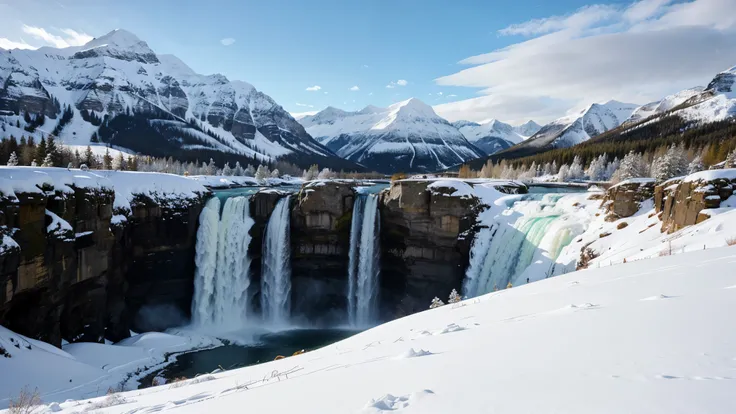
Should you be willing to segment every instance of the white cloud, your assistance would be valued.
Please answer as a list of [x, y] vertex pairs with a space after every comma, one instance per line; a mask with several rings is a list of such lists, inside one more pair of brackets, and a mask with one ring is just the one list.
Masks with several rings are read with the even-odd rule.
[[9, 39], [5, 38], [0, 38], [0, 49], [7, 49], [5, 50], [14, 49], [28, 49], [30, 50], [37, 49], [37, 47], [32, 46], [21, 40], [20, 42], [15, 42]]
[[322, 89], [319, 85], [315, 85], [306, 88], [306, 91], [318, 91]]
[[225, 46], [229, 46], [235, 43], [236, 41], [236, 39], [232, 38], [224, 38], [220, 40], [220, 43]]
[[300, 103], [298, 103], [298, 102], [294, 104], [297, 106], [302, 107], [313, 108], [314, 106], [312, 105]]
[[83, 45], [94, 39], [93, 37], [85, 33], [81, 33], [76, 31], [72, 29], [66, 29], [61, 29], [61, 32], [65, 33], [68, 37], [68, 42], [72, 45]]
[[386, 84], [386, 88], [392, 89], [398, 86], [400, 86], [402, 87], [407, 85], [409, 83], [405, 80], [401, 79], [396, 81], [391, 81], [387, 86]]
[[72, 46], [79, 46], [83, 45], [92, 39], [92, 36], [85, 33], [81, 33], [71, 29], [60, 29], [59, 31], [65, 34], [66, 37], [52, 34], [43, 28], [39, 27], [29, 26], [24, 24], [22, 27], [23, 32], [30, 35], [36, 39], [56, 48], [64, 48]]
[[438, 92], [437, 95], [442, 96], [443, 94], [443, 92]]
[[449, 94], [451, 95], [447, 95], [447, 97], [457, 97], [457, 95], [453, 94]]
[[642, 0], [627, 7], [589, 6], [567, 16], [542, 19], [510, 26], [502, 30], [503, 34], [544, 34], [489, 53], [468, 58], [461, 62], [475, 66], [435, 80], [440, 85], [480, 88], [481, 97], [442, 105], [438, 110], [459, 118], [478, 120], [494, 117], [506, 121], [522, 121], [531, 117], [546, 122], [562, 115], [570, 108], [613, 99], [637, 103], [646, 103], [686, 88], [708, 83], [716, 73], [736, 64], [736, 3], [732, 0], [691, 0], [674, 4], [667, 0]]
[[360, 89], [357, 85], [352, 87], [348, 90], [353, 91], [359, 91]]

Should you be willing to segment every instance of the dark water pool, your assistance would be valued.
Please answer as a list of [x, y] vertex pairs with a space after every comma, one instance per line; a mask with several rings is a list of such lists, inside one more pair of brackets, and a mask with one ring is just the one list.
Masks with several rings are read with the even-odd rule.
[[290, 356], [295, 352], [303, 349], [307, 351], [314, 350], [341, 340], [359, 332], [354, 330], [332, 329], [295, 329], [280, 332], [264, 334], [257, 339], [257, 343], [245, 346], [231, 344], [208, 350], [199, 351], [178, 356], [176, 361], [162, 370], [152, 374], [141, 382], [142, 386], [149, 386], [153, 377], [160, 376], [168, 380], [179, 377], [192, 378], [199, 374], [209, 373], [216, 369], [221, 368], [228, 370], [243, 367], [274, 360], [279, 355]]

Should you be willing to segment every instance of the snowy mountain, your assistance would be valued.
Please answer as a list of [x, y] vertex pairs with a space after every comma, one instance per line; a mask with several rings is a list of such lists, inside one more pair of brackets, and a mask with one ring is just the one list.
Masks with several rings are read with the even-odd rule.
[[626, 122], [637, 122], [648, 118], [654, 115], [661, 114], [671, 110], [687, 101], [695, 96], [702, 94], [705, 89], [702, 86], [690, 88], [668, 96], [659, 101], [651, 102], [636, 109]]
[[437, 115], [431, 107], [417, 99], [414, 98], [391, 105], [387, 108], [369, 106], [358, 112], [349, 112], [329, 107], [312, 116], [306, 116], [299, 121], [307, 131], [324, 145], [345, 159], [359, 163], [371, 169], [388, 173], [399, 171], [412, 172], [429, 172], [444, 169], [484, 155], [480, 150], [473, 145], [450, 123]]
[[521, 125], [513, 127], [515, 132], [522, 136], [526, 137], [530, 137], [537, 133], [537, 132], [543, 127], [532, 120], [530, 120], [525, 123]]
[[590, 138], [617, 127], [627, 120], [639, 106], [634, 104], [623, 103], [614, 100], [601, 104], [592, 104], [580, 112], [560, 118], [543, 127], [529, 139], [521, 145], [533, 148], [566, 148], [586, 141]]
[[522, 136], [513, 126], [494, 119], [490, 120], [482, 123], [475, 123], [467, 121], [458, 121], [452, 124], [465, 136], [465, 138], [488, 155], [501, 151], [521, 142], [529, 136]]
[[688, 120], [693, 120], [709, 122], [720, 121], [730, 118], [736, 117], [736, 66], [716, 75], [703, 92], [694, 96], [683, 103], [687, 108], [675, 112]]
[[[322, 166], [349, 168], [355, 164], [345, 162], [313, 139], [295, 119], [271, 98], [245, 82], [228, 80], [224, 75], [199, 75], [173, 55], [158, 55], [133, 34], [124, 30], [115, 30], [82, 46], [59, 49], [47, 47], [36, 50], [0, 50], [0, 122], [3, 126], [2, 136], [41, 135], [53, 132], [68, 145], [86, 145], [94, 134], [103, 142], [153, 156], [170, 156], [188, 160], [214, 158], [218, 162], [253, 159], [257, 162], [284, 158], [302, 165], [318, 163]], [[23, 119], [26, 112], [35, 120], [38, 114], [44, 114], [45, 122], [36, 128]], [[70, 104], [74, 117], [65, 125], [60, 125], [60, 114]]]

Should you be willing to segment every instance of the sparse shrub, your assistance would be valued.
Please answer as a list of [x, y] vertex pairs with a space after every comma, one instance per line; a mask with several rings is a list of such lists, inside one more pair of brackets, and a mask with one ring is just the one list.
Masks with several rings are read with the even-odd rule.
[[429, 309], [432, 309], [440, 307], [445, 305], [446, 304], [437, 297], [435, 297], [432, 301], [430, 305]]
[[604, 232], [599, 235], [599, 238], [603, 238], [611, 235], [611, 233], [609, 232]]
[[37, 406], [41, 405], [41, 401], [39, 392], [37, 388], [32, 390], [25, 386], [20, 392], [19, 396], [15, 399], [11, 399], [10, 401], [8, 410], [9, 414], [29, 414], [34, 411]]
[[736, 245], [736, 237], [732, 237], [727, 239], [726, 238], [726, 242], [728, 246], [732, 246]]
[[92, 403], [85, 408], [85, 411], [94, 411], [100, 409], [111, 407], [127, 403], [126, 398], [119, 394], [110, 394], [103, 400]]
[[618, 224], [616, 228], [619, 230], [626, 228], [628, 225], [628, 223], [626, 222], [622, 222]]
[[188, 378], [183, 376], [181, 377], [176, 377], [169, 381], [170, 387], [171, 388], [178, 388], [183, 386], [187, 384], [187, 382]]
[[450, 294], [448, 299], [448, 303], [457, 303], [461, 301], [462, 299], [455, 289], [453, 289]]
[[12, 357], [10, 353], [9, 353], [2, 347], [0, 347], [0, 356], [2, 356], [6, 358], [10, 358]]
[[577, 265], [576, 270], [588, 269], [591, 261], [599, 256], [595, 251], [588, 247], [584, 247], [581, 252], [580, 258]]

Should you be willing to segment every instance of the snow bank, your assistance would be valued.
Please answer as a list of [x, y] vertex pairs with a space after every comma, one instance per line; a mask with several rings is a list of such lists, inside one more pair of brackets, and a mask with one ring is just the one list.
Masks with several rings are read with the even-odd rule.
[[655, 183], [656, 181], [655, 179], [651, 178], [647, 178], [641, 177], [643, 178], [634, 178], [622, 181], [610, 187], [610, 188], [614, 188], [625, 185], [630, 184], [644, 184]]
[[146, 196], [163, 205], [179, 205], [198, 198], [205, 194], [209, 193], [209, 190], [199, 183], [182, 176], [170, 174], [149, 172], [115, 171], [100, 171], [96, 172], [110, 181], [115, 192], [114, 209], [126, 211], [131, 211], [131, 202], [138, 196]]
[[0, 193], [7, 197], [16, 197], [16, 193], [31, 193], [42, 194], [44, 188], [51, 188], [64, 193], [74, 193], [73, 187], [82, 188], [108, 190], [112, 190], [112, 183], [98, 171], [84, 171], [73, 169], [46, 167], [14, 167], [0, 166]]
[[109, 388], [118, 389], [122, 386], [126, 389], [135, 389], [138, 385], [138, 379], [149, 373], [175, 361], [176, 355], [198, 349], [204, 349], [223, 345], [218, 339], [186, 331], [175, 331], [177, 335], [162, 333], [148, 333], [137, 335], [113, 345], [93, 343], [76, 343], [63, 345], [63, 351], [51, 345], [22, 336], [0, 326], [0, 380], [0, 408], [8, 406], [9, 398], [16, 397], [24, 386], [38, 389], [42, 400], [47, 404], [55, 401], [59, 403], [69, 398], [83, 399], [106, 394]]
[[[174, 387], [168, 385], [120, 394], [128, 403], [99, 410], [107, 413], [144, 412], [175, 409], [176, 413], [228, 412], [317, 413], [326, 414], [396, 412], [417, 413], [611, 413], [634, 412], [661, 413], [684, 412], [730, 413], [736, 409], [733, 393], [734, 366], [732, 317], [736, 312], [736, 283], [729, 269], [736, 258], [735, 248], [722, 248], [572, 273], [401, 318], [321, 349], [278, 361], [210, 375], [211, 380]], [[58, 404], [64, 413], [79, 411], [78, 401]], [[427, 356], [404, 358], [409, 349], [433, 352]], [[422, 332], [440, 332], [452, 324], [465, 328], [436, 335]], [[641, 300], [663, 295], [665, 300]]]
[[683, 182], [706, 181], [710, 181], [718, 179], [726, 179], [732, 181], [736, 180], [736, 169], [722, 169], [718, 170], [707, 170], [692, 174], [684, 178]]
[[[439, 180], [431, 183], [426, 187], [434, 194], [438, 194], [446, 196], [465, 198], [469, 198], [473, 196], [473, 188], [465, 182], [457, 180]], [[450, 190], [450, 194], [442, 190]]]

